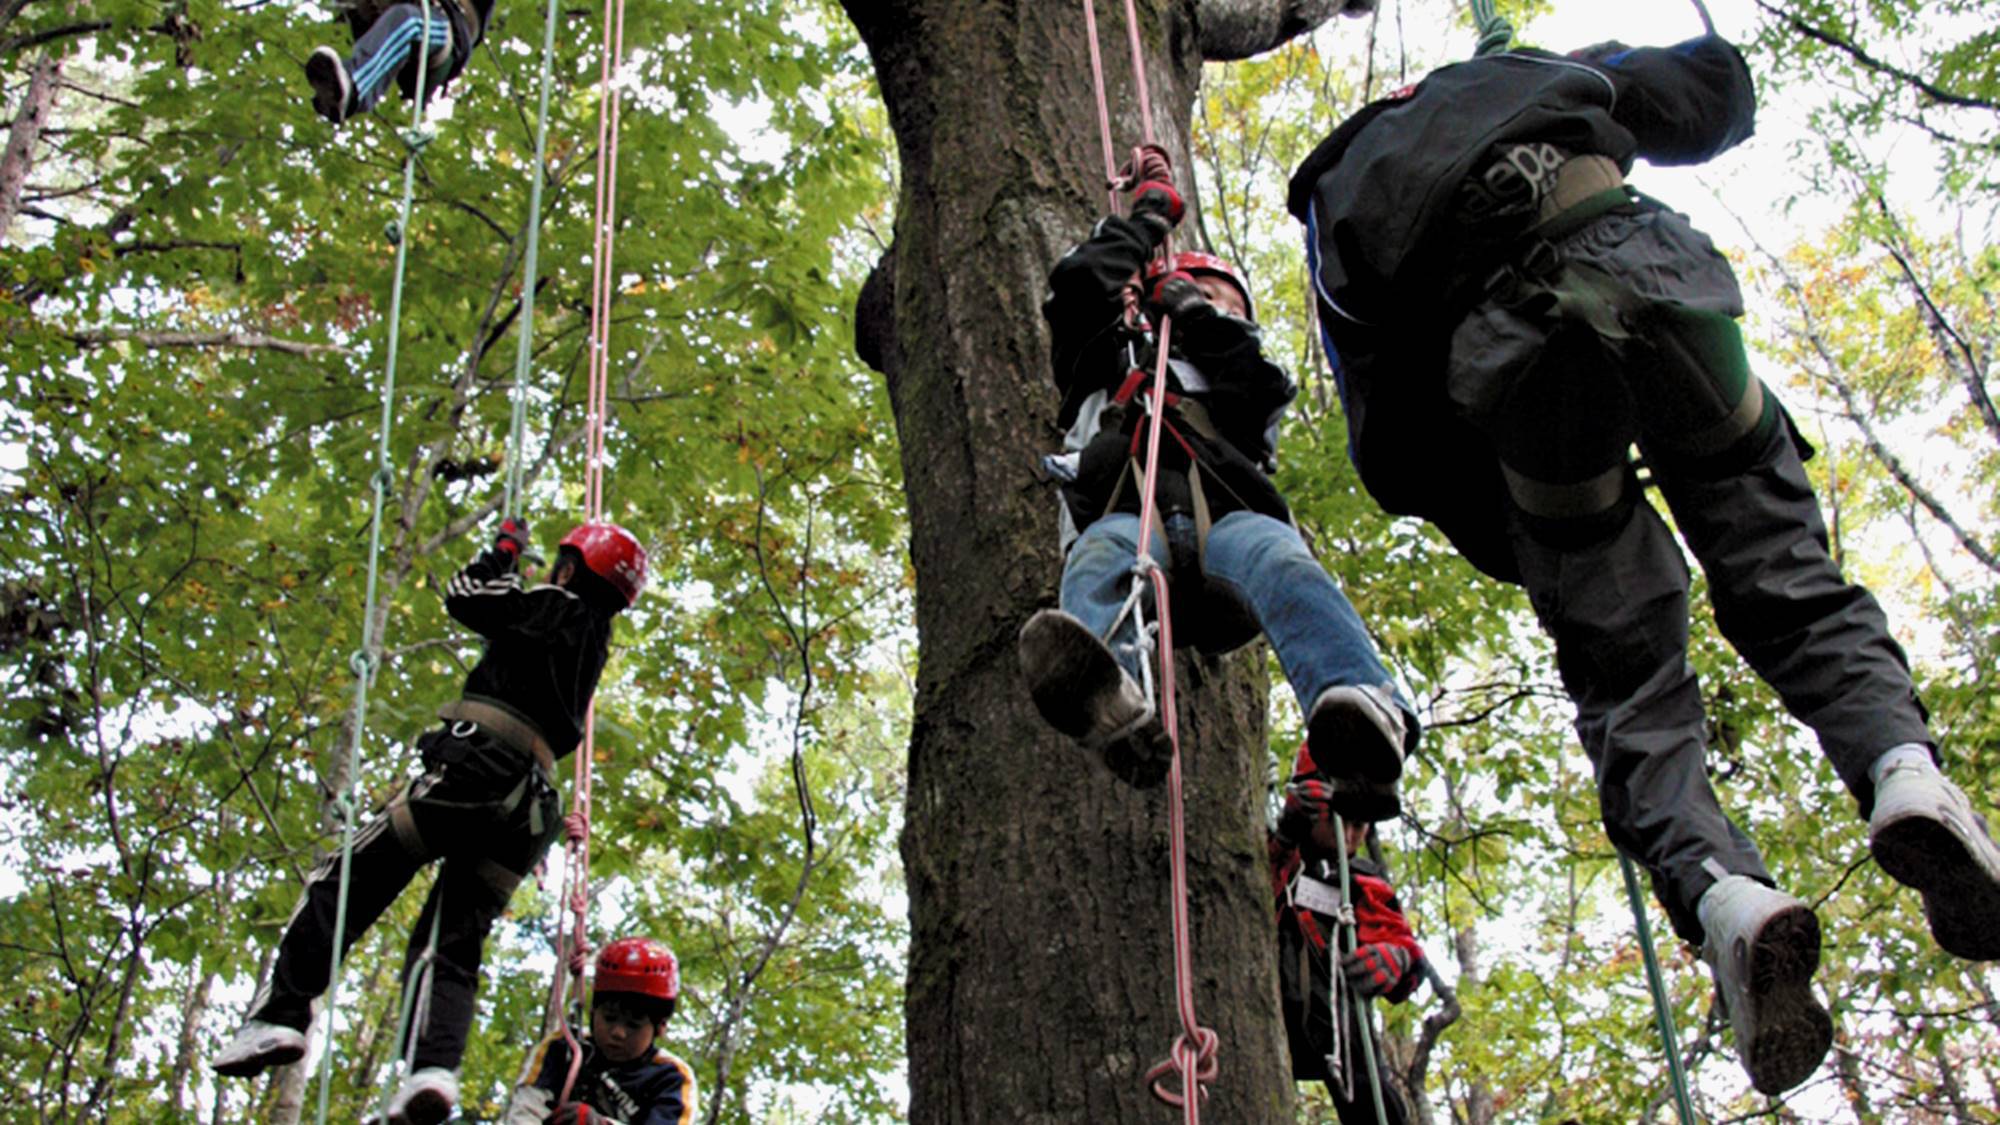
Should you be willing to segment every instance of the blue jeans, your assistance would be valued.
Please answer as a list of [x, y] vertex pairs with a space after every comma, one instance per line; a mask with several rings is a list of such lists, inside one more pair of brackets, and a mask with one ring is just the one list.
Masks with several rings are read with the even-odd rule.
[[[1239, 509], [1213, 524], [1206, 547], [1205, 573], [1214, 591], [1236, 597], [1251, 611], [1275, 651], [1302, 710], [1308, 714], [1321, 693], [1331, 686], [1378, 686], [1390, 690], [1404, 715], [1412, 746], [1419, 728], [1415, 713], [1393, 684], [1355, 610], [1291, 525], [1260, 513]], [[1137, 552], [1138, 516], [1113, 512], [1094, 521], [1074, 543], [1065, 563], [1060, 592], [1060, 607], [1108, 642], [1128, 673], [1139, 678], [1138, 657], [1131, 618], [1119, 623], [1118, 636], [1108, 635], [1130, 591]], [[1168, 565], [1168, 549], [1156, 534], [1148, 548], [1162, 567]], [[1201, 607], [1179, 606], [1176, 613], [1201, 612]], [[1150, 582], [1145, 601], [1151, 611]]]

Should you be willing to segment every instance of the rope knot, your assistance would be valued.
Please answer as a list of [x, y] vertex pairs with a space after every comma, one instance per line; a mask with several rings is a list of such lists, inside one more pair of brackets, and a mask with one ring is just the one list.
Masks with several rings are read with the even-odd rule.
[[[1168, 1057], [1156, 1064], [1147, 1072], [1145, 1079], [1155, 1097], [1166, 1105], [1187, 1108], [1190, 1093], [1200, 1102], [1207, 1098], [1205, 1083], [1214, 1081], [1219, 1071], [1217, 1060], [1218, 1035], [1208, 1027], [1196, 1026], [1193, 1030], [1194, 1042], [1190, 1043], [1189, 1034], [1185, 1032], [1176, 1038]], [[1177, 1091], [1163, 1086], [1161, 1081], [1170, 1075], [1178, 1076], [1181, 1089]]]
[[580, 809], [567, 813], [564, 818], [564, 824], [567, 841], [571, 844], [581, 844], [587, 839], [589, 832], [589, 818], [587, 812]]

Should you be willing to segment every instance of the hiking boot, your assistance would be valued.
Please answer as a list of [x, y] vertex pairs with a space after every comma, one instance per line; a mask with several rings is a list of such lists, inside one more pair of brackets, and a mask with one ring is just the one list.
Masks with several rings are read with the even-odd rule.
[[1975, 812], [1964, 793], [1926, 761], [1888, 767], [1877, 782], [1874, 807], [1869, 823], [1869, 844], [1876, 863], [1896, 881], [1920, 892], [1934, 940], [1948, 953], [1970, 960], [2000, 960], [2000, 850], [1991, 839], [1985, 820]]
[[310, 55], [305, 65], [306, 75], [314, 90], [313, 105], [316, 112], [334, 124], [342, 124], [350, 114], [354, 99], [353, 84], [345, 59], [331, 46], [319, 46]]
[[1372, 822], [1400, 816], [1400, 802], [1395, 783], [1403, 773], [1403, 752], [1407, 729], [1404, 716], [1386, 687], [1337, 685], [1324, 690], [1312, 706], [1308, 722], [1308, 741], [1316, 765], [1336, 783], [1334, 809], [1347, 818]]
[[1172, 749], [1160, 719], [1138, 683], [1120, 667], [1110, 648], [1076, 618], [1059, 610], [1043, 610], [1035, 614], [1021, 630], [1017, 646], [1022, 669], [1039, 712], [1052, 727], [1100, 752], [1107, 768], [1117, 777], [1139, 788], [1159, 785], [1169, 773]]
[[1801, 901], [1745, 876], [1731, 874], [1715, 883], [1702, 898], [1699, 913], [1707, 935], [1702, 954], [1712, 969], [1715, 983], [1734, 1030], [1739, 1056], [1756, 1090], [1774, 1097], [1800, 1084], [1817, 1069], [1832, 1044], [1832, 1018], [1811, 991], [1810, 980], [1819, 960], [1820, 938], [1818, 919]]
[[252, 1019], [244, 1022], [226, 1045], [209, 1060], [210, 1069], [221, 1075], [232, 1077], [254, 1077], [269, 1068], [294, 1063], [305, 1055], [307, 1037], [296, 1029]]
[[437, 1125], [451, 1115], [458, 1095], [458, 1083], [455, 1072], [442, 1068], [430, 1067], [416, 1070], [405, 1079], [388, 1106], [388, 1125]]

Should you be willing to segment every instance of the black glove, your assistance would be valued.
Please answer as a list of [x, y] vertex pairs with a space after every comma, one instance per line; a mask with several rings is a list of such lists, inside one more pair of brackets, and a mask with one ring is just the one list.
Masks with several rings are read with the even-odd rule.
[[1339, 11], [1340, 16], [1359, 17], [1367, 15], [1375, 11], [1377, 6], [1376, 0], [1345, 0]]
[[1131, 191], [1130, 219], [1144, 230], [1151, 244], [1156, 247], [1162, 243], [1185, 214], [1185, 206], [1181, 196], [1170, 182], [1159, 180], [1148, 180], [1135, 186]]
[[1403, 946], [1386, 943], [1365, 943], [1342, 959], [1342, 970], [1349, 984], [1357, 994], [1365, 998], [1377, 997], [1392, 991], [1408, 972], [1412, 963], [1411, 953]]
[[586, 1104], [578, 1102], [566, 1102], [553, 1109], [543, 1120], [543, 1125], [609, 1125], [610, 1120]]
[[1288, 784], [1277, 827], [1279, 836], [1294, 847], [1307, 846], [1313, 838], [1313, 829], [1319, 824], [1330, 824], [1333, 814], [1332, 806], [1333, 786], [1328, 782], [1315, 778], [1309, 778]]
[[496, 535], [493, 548], [514, 557], [517, 561], [532, 550], [529, 530], [523, 518], [516, 516], [511, 516], [504, 519]]
[[1192, 275], [1182, 271], [1174, 271], [1161, 278], [1155, 285], [1148, 299], [1147, 311], [1156, 321], [1163, 317], [1170, 317], [1179, 325], [1215, 315], [1215, 310], [1193, 279]]

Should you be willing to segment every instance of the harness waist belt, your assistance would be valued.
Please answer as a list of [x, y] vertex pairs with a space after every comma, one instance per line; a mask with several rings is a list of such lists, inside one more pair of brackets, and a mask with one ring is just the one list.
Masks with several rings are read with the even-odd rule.
[[554, 778], [554, 755], [546, 738], [533, 723], [505, 706], [486, 700], [462, 698], [442, 704], [437, 711], [438, 718], [447, 722], [469, 722], [477, 725], [504, 743], [530, 754], [549, 777]]

